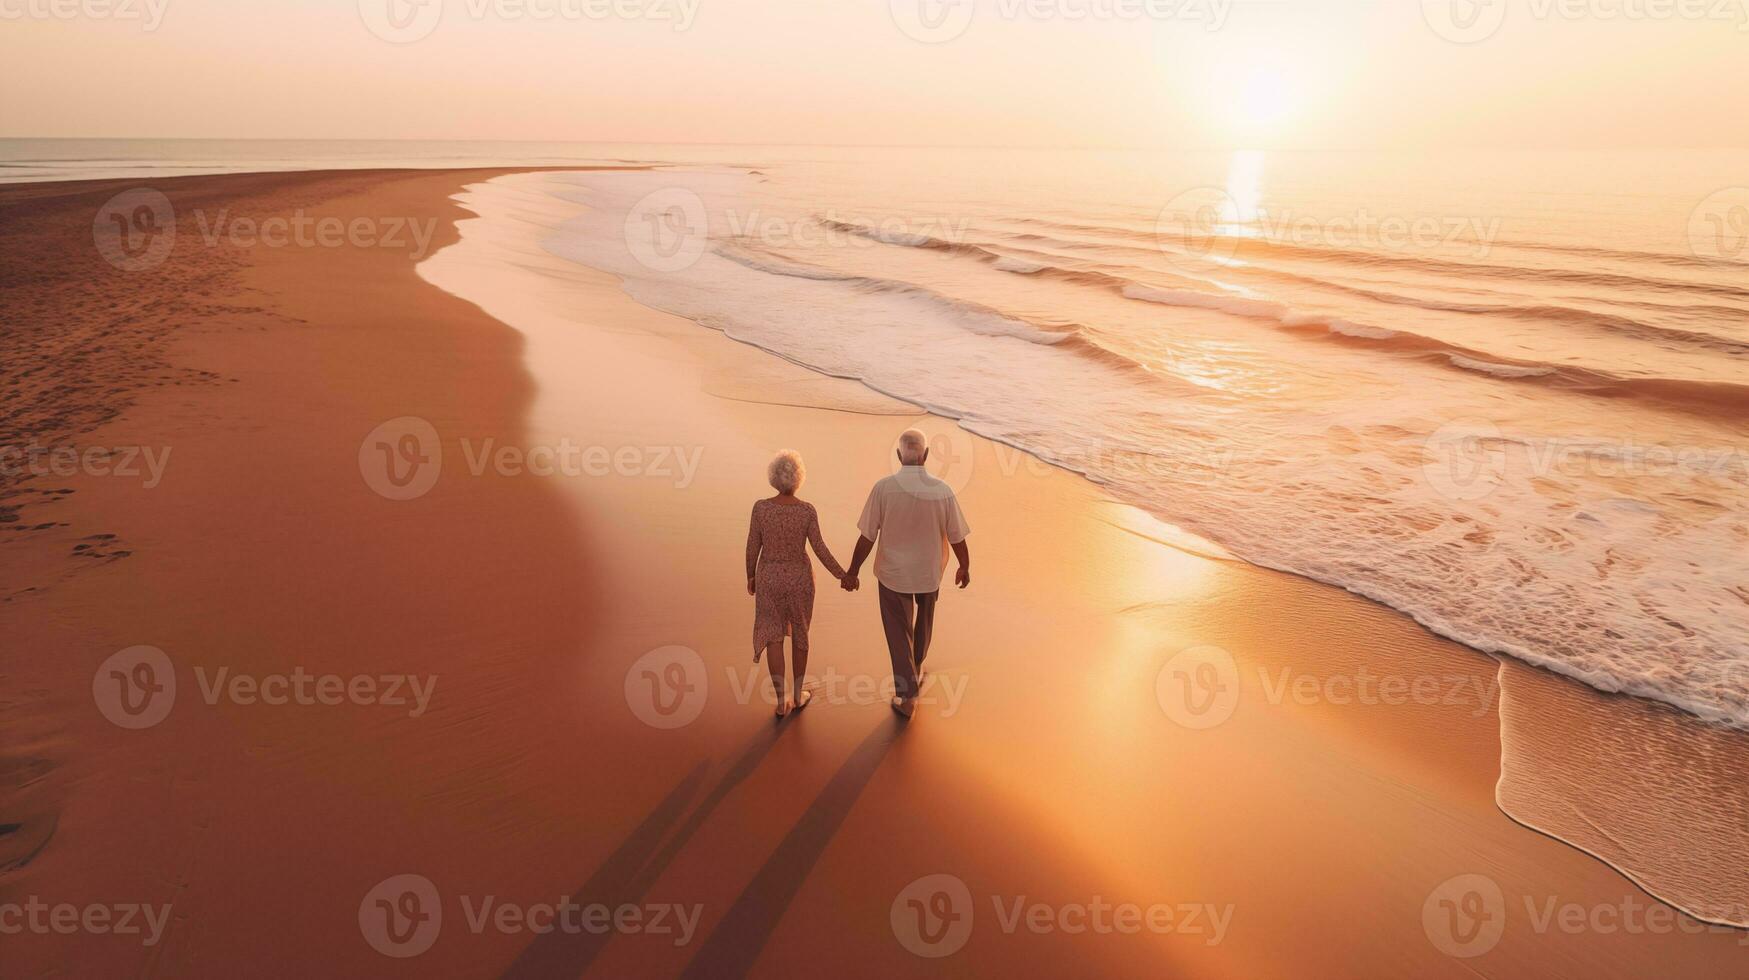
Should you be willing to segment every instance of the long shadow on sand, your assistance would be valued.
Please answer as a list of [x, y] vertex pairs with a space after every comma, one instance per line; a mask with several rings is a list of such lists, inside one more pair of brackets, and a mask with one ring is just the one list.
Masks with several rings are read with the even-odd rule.
[[[743, 975], [750, 967], [815, 864], [871, 778], [903, 726], [894, 720], [881, 723], [862, 743], [805, 812], [737, 900], [687, 968], [685, 976]], [[757, 768], [788, 726], [767, 727], [750, 738], [700, 804], [676, 827], [682, 812], [704, 783], [713, 761], [707, 758], [689, 771], [571, 898], [579, 905], [617, 907], [638, 903], [724, 799]], [[612, 933], [594, 934], [553, 931], [532, 942], [502, 975], [509, 980], [577, 977], [585, 973], [613, 937]]]
[[787, 909], [900, 733], [904, 732], [904, 723], [892, 718], [878, 726], [852, 754], [793, 827], [731, 907], [682, 973], [683, 978], [708, 978], [746, 975]]
[[[722, 801], [757, 768], [787, 726], [766, 726], [749, 740], [707, 796], [663, 846], [663, 840], [703, 784], [714, 760], [707, 758], [692, 769], [621, 844], [588, 881], [570, 895], [577, 904], [589, 906], [599, 903], [613, 909], [638, 902]], [[568, 933], [553, 931], [532, 942], [502, 976], [506, 978], [575, 978], [584, 973], [612, 938], [612, 934]]]

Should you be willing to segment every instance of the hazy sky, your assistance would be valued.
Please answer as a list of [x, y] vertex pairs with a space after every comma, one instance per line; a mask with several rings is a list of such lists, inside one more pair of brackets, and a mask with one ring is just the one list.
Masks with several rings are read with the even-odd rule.
[[1749, 0], [758, 0], [211, 0], [0, 0], [0, 136], [446, 138], [663, 142], [1314, 147], [1329, 148], [1430, 145], [1600, 147], [1749, 145]]

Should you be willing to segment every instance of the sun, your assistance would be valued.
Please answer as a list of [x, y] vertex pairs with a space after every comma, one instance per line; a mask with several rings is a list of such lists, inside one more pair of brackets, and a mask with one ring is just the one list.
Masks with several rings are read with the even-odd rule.
[[1294, 106], [1294, 93], [1287, 78], [1279, 69], [1259, 67], [1253, 69], [1239, 81], [1235, 94], [1234, 113], [1236, 122], [1253, 129], [1272, 130], [1288, 119]]

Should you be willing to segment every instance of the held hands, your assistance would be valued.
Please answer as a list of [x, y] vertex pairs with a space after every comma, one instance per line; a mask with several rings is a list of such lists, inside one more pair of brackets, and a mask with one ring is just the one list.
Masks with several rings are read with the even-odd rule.
[[855, 592], [859, 590], [860, 584], [857, 576], [853, 574], [847, 574], [840, 579], [841, 588], [847, 592]]

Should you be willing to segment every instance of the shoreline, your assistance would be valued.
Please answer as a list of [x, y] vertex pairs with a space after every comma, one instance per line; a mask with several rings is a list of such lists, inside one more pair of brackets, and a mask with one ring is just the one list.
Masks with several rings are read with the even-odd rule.
[[[1469, 976], [1469, 968], [1627, 970], [1662, 961], [1697, 976], [1735, 960], [1735, 936], [1530, 934], [1521, 927], [1476, 961], [1444, 956], [1423, 928], [1423, 904], [1452, 876], [1484, 873], [1512, 897], [1619, 903], [1641, 889], [1576, 849], [1513, 824], [1494, 804], [1503, 749], [1495, 704], [1335, 704], [1328, 682], [1367, 671], [1499, 685], [1496, 660], [1435, 636], [1391, 608], [1305, 579], [1177, 550], [1154, 520], [1078, 478], [908, 407], [882, 403], [687, 321], [637, 305], [609, 278], [543, 254], [450, 201], [451, 193], [504, 172], [344, 172], [163, 180], [178, 195], [332, 214], [438, 216], [443, 246], [423, 263], [364, 249], [252, 250], [200, 282], [240, 308], [191, 313], [162, 355], [235, 382], [146, 388], [87, 437], [87, 444], [174, 444], [163, 486], [150, 492], [79, 477], [37, 551], [112, 532], [133, 552], [0, 606], [23, 633], [17, 650], [64, 650], [64, 656], [0, 663], [39, 734], [11, 750], [63, 774], [25, 783], [54, 825], [34, 861], [0, 879], [3, 899], [45, 889], [168, 894], [178, 911], [164, 944], [149, 953], [106, 945], [102, 964], [129, 972], [229, 969], [260, 956], [329, 972], [501, 972], [510, 964], [683, 974], [703, 953], [768, 974], [815, 968], [828, 955], [904, 976], [930, 967], [895, 941], [889, 908], [913, 878], [948, 873], [966, 883], [980, 910], [957, 966], [1125, 972], [1169, 962], [1200, 976], [1344, 971]], [[778, 729], [759, 700], [735, 692], [751, 620], [735, 575], [746, 513], [777, 442], [803, 450], [835, 554], [895, 432], [919, 422], [972, 464], [963, 494], [974, 528], [974, 589], [944, 598], [934, 665], [961, 695], [898, 730], [883, 703], [832, 697]], [[459, 896], [635, 895], [703, 906], [696, 942], [684, 949], [635, 935], [594, 944], [446, 929], [429, 955], [398, 962], [358, 938], [358, 902], [379, 879], [415, 870]], [[435, 674], [430, 713], [416, 719], [353, 707], [292, 717], [237, 703], [182, 712], [144, 733], [118, 730], [91, 711], [91, 671], [112, 652], [154, 642], [183, 669]], [[1069, 906], [1098, 894], [1120, 903], [1233, 909], [1216, 947], [1186, 935], [1110, 936], [1002, 931], [990, 898]], [[468, 467], [464, 443], [550, 448], [567, 436], [591, 447], [699, 449], [702, 462], [683, 486], [663, 475], [542, 479]], [[379, 423], [424, 417], [440, 435], [445, 470], [425, 497], [391, 502], [360, 479], [359, 442]], [[627, 710], [632, 666], [667, 647], [690, 648], [714, 683], [691, 724], [663, 731]], [[825, 588], [816, 611], [814, 671], [878, 680], [886, 664], [872, 603]], [[1240, 685], [1230, 719], [1201, 730], [1170, 717], [1157, 686], [1173, 657], [1212, 645], [1227, 652]], [[62, 939], [24, 943], [26, 976], [68, 956]], [[1269, 694], [1268, 677], [1312, 678], [1322, 693], [1306, 703]], [[862, 397], [866, 415], [804, 407], [827, 388], [832, 399]], [[60, 192], [92, 207], [121, 181]], [[144, 855], [107, 843], [125, 826]]]

